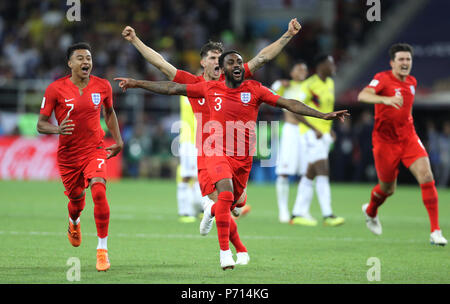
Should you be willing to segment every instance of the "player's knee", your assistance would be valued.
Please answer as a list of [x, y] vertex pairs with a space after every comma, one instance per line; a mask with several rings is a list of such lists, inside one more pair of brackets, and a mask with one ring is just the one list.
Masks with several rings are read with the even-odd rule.
[[393, 195], [396, 189], [396, 186], [394, 185], [389, 185], [384, 188], [382, 186], [381, 190], [388, 196], [389, 196]]
[[70, 200], [71, 199], [76, 200], [83, 198], [85, 194], [85, 189], [82, 187], [76, 187], [70, 191], [68, 196]]
[[102, 182], [98, 182], [93, 184], [92, 183], [91, 190], [92, 198], [95, 204], [97, 202], [102, 202], [106, 200], [106, 188], [105, 184], [101, 183]]
[[434, 177], [431, 171], [432, 170], [423, 170], [423, 171], [419, 173], [419, 181], [418, 179], [419, 184], [421, 184], [431, 182], [434, 180]]

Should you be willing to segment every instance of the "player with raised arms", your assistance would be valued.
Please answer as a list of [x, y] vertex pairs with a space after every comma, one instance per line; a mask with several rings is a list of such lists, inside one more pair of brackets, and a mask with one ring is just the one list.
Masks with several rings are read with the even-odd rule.
[[[47, 88], [42, 103], [37, 127], [38, 132], [44, 134], [59, 134], [59, 145], [57, 155], [57, 160], [61, 177], [65, 190], [65, 194], [69, 200], [68, 206], [69, 216], [68, 239], [74, 247], [80, 246], [82, 240], [81, 231], [80, 215], [85, 206], [85, 188], [90, 187], [94, 206], [94, 215], [98, 239], [96, 267], [98, 271], [107, 271], [110, 267], [108, 255], [107, 241], [110, 213], [110, 208], [106, 197], [107, 159], [115, 156], [123, 149], [123, 142], [121, 137], [117, 119], [113, 106], [112, 91], [111, 85], [107, 80], [91, 75], [93, 65], [91, 49], [88, 43], [78, 43], [69, 47], [67, 51], [68, 65], [72, 73], [51, 83]], [[100, 124], [100, 114], [102, 107], [106, 124], [112, 136], [116, 143], [109, 147], [105, 147], [103, 139], [105, 134]], [[48, 121], [53, 111], [58, 122], [58, 127]]]
[[204, 145], [205, 162], [209, 176], [218, 193], [218, 201], [214, 204], [220, 251], [220, 264], [223, 269], [234, 268], [234, 264], [247, 264], [250, 258], [247, 251], [237, 253], [237, 262], [234, 261], [229, 245], [230, 237], [231, 207], [235, 201], [235, 197], [240, 197], [247, 185], [252, 164], [256, 141], [255, 128], [259, 106], [263, 103], [283, 108], [300, 115], [312, 116], [323, 119], [338, 119], [343, 120], [350, 114], [345, 110], [325, 114], [313, 109], [294, 99], [286, 99], [277, 95], [272, 91], [253, 80], [244, 80], [245, 69], [242, 57], [237, 51], [229, 51], [222, 54], [219, 58], [219, 65], [225, 74], [225, 81], [211, 81], [185, 85], [172, 82], [156, 82], [137, 80], [126, 78], [115, 78], [123, 90], [130, 88], [142, 88], [156, 93], [168, 95], [183, 95], [195, 98], [204, 98], [210, 111], [210, 118], [207, 124], [215, 131], [210, 134]]
[[[159, 69], [168, 79], [178, 83], [190, 84], [212, 80], [224, 80], [224, 77], [219, 68], [218, 59], [223, 51], [222, 43], [210, 41], [203, 46], [200, 51], [200, 55], [201, 59], [200, 63], [203, 69], [203, 74], [199, 76], [194, 75], [188, 72], [176, 68], [168, 62], [158, 53], [143, 43], [138, 37], [132, 27], [128, 26], [123, 29], [122, 35], [127, 41], [131, 42], [147, 61]], [[287, 43], [300, 31], [301, 27], [296, 18], [289, 21], [288, 29], [280, 38], [260, 51], [254, 58], [244, 65], [246, 78], [252, 77], [253, 73], [278, 55]], [[202, 98], [190, 98], [189, 101], [191, 105], [197, 124], [196, 144], [197, 150], [201, 152], [202, 144], [209, 134], [202, 132], [204, 125], [209, 119], [209, 109]], [[203, 197], [204, 202], [204, 206], [210, 205], [217, 201], [217, 192], [210, 180], [203, 160], [204, 154], [197, 152], [197, 176]], [[213, 222], [211, 217], [204, 217], [200, 226], [200, 234], [207, 235], [212, 227]], [[239, 214], [239, 209], [243, 207], [246, 203], [246, 193], [244, 192], [240, 198], [236, 198], [238, 201], [232, 212], [235, 216]], [[182, 201], [193, 196], [188, 193], [179, 193], [178, 198], [178, 206], [187, 205]], [[244, 247], [239, 246], [240, 242], [238, 236], [233, 236], [232, 239], [241, 251]], [[186, 187], [179, 187], [179, 191], [185, 192]], [[235, 223], [232, 218], [232, 225]]]
[[412, 110], [417, 83], [415, 77], [411, 76], [413, 49], [408, 43], [398, 43], [390, 46], [389, 53], [391, 70], [384, 71], [376, 74], [372, 80], [358, 95], [358, 101], [375, 105], [375, 123], [372, 135], [374, 161], [379, 183], [372, 189], [370, 202], [362, 206], [368, 229], [376, 235], [382, 234], [382, 227], [377, 214], [379, 208], [389, 196], [393, 194], [396, 188], [398, 172], [400, 161], [413, 174], [420, 186], [423, 203], [428, 213], [431, 227], [430, 243], [443, 246], [447, 244], [447, 240], [443, 236], [439, 226], [438, 215], [438, 195], [427, 152], [415, 130], [412, 114]]

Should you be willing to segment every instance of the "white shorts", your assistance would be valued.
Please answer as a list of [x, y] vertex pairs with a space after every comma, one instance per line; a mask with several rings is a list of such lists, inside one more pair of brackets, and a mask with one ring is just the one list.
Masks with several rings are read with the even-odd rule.
[[182, 178], [189, 177], [197, 177], [197, 149], [195, 144], [189, 143], [180, 143], [179, 153], [180, 159], [180, 175]]
[[306, 152], [306, 148], [304, 138], [300, 133], [298, 125], [285, 122], [283, 126], [281, 136], [280, 145], [278, 153], [277, 165], [275, 171], [277, 175], [303, 175], [306, 171], [307, 165]]
[[330, 133], [324, 133], [320, 139], [317, 138], [315, 132], [312, 130], [308, 130], [304, 135], [306, 143], [307, 157], [307, 163], [313, 163], [319, 160], [328, 159], [328, 155], [330, 150], [330, 147], [333, 142], [333, 140]]

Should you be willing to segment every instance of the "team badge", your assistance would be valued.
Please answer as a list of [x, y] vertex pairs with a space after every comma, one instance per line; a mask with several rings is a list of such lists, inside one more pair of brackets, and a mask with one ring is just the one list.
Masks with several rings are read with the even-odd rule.
[[412, 95], [415, 95], [415, 89], [413, 85], [411, 85], [410, 88]]
[[251, 93], [249, 92], [241, 92], [241, 101], [246, 104], [250, 102], [251, 98]]
[[92, 98], [92, 101], [94, 105], [99, 105], [101, 100], [101, 98], [100, 93], [93, 93], [91, 94]]

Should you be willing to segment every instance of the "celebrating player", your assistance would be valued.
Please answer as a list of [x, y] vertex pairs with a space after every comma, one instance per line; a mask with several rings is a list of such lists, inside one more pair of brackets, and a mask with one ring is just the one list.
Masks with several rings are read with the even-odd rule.
[[379, 182], [372, 190], [369, 203], [361, 206], [366, 218], [366, 223], [369, 230], [379, 236], [382, 232], [382, 227], [377, 214], [378, 209], [388, 197], [392, 195], [396, 188], [398, 168], [400, 161], [409, 169], [420, 185], [423, 202], [428, 212], [431, 228], [430, 243], [445, 246], [448, 242], [443, 236], [439, 226], [438, 215], [438, 195], [427, 152], [416, 132], [413, 124], [412, 109], [417, 82], [411, 74], [413, 50], [409, 44], [399, 43], [391, 46], [389, 53], [391, 70], [381, 72], [375, 75], [372, 81], [358, 94], [358, 101], [367, 103], [375, 104], [375, 122], [372, 137], [374, 160]]
[[[110, 210], [106, 196], [106, 160], [118, 154], [123, 147], [123, 143], [113, 105], [111, 85], [107, 80], [91, 75], [92, 65], [91, 47], [86, 43], [77, 43], [68, 48], [67, 53], [68, 65], [72, 73], [51, 83], [47, 88], [42, 103], [37, 126], [38, 133], [49, 134], [59, 134], [59, 144], [57, 158], [61, 178], [65, 188], [65, 193], [69, 200], [68, 206], [69, 218], [68, 239], [75, 248], [81, 245], [81, 231], [80, 216], [85, 204], [85, 188], [90, 187], [94, 206], [94, 216], [98, 235], [97, 258], [96, 267], [98, 271], [107, 271], [110, 267], [107, 249], [107, 244]], [[109, 147], [104, 146], [103, 138], [105, 134], [100, 125], [100, 113], [102, 106], [106, 124], [112, 136], [116, 143]], [[55, 126], [48, 121], [53, 111], [59, 125]]]
[[[219, 56], [223, 53], [223, 48], [222, 44], [217, 42], [208, 42], [201, 48], [200, 55], [201, 59], [200, 63], [203, 69], [203, 74], [200, 76], [196, 76], [190, 73], [176, 68], [168, 62], [158, 53], [151, 48], [145, 45], [137, 36], [134, 29], [128, 26], [123, 29], [122, 35], [127, 41], [131, 42], [147, 61], [159, 69], [170, 80], [178, 83], [189, 84], [212, 80], [223, 80], [223, 76], [220, 71], [218, 61]], [[289, 23], [287, 32], [282, 35], [279, 39], [263, 49], [251, 60], [244, 65], [245, 69], [245, 77], [250, 78], [252, 74], [266, 63], [276, 57], [284, 47], [299, 31], [302, 28], [295, 17]], [[197, 176], [205, 204], [211, 204], [212, 200], [217, 202], [217, 191], [215, 191], [214, 186], [209, 183], [209, 179], [203, 159], [203, 155], [198, 155], [197, 162]], [[204, 103], [203, 99], [189, 99], [193, 112], [197, 119], [197, 130], [202, 130], [204, 125], [209, 119], [209, 113], [207, 107]], [[190, 199], [183, 201], [193, 196], [188, 193], [178, 193], [178, 206], [184, 206], [187, 204], [191, 204]], [[244, 206], [246, 202], [246, 195], [245, 191], [233, 211], [234, 215], [238, 215], [240, 208]], [[212, 220], [208, 222], [203, 221], [200, 231], [201, 235], [206, 235], [212, 227]], [[196, 140], [197, 148], [202, 145], [208, 134], [197, 132]], [[182, 175], [184, 184], [192, 177], [192, 172]], [[186, 186], [179, 185], [178, 192], [192, 191]], [[188, 158], [185, 153], [180, 153], [180, 158], [184, 157]], [[188, 164], [189, 160], [185, 161], [181, 160], [181, 164]], [[183, 172], [188, 172], [193, 170], [182, 169]], [[186, 150], [183, 146], [182, 152]]]
[[[225, 81], [211, 81], [185, 85], [172, 82], [157, 82], [143, 81], [126, 78], [115, 78], [123, 90], [130, 88], [142, 88], [156, 93], [168, 95], [185, 95], [195, 98], [205, 98], [206, 103], [210, 110], [210, 119], [207, 124], [214, 130], [203, 145], [203, 152], [207, 155], [205, 161], [208, 174], [218, 193], [218, 201], [214, 204], [216, 221], [220, 248], [220, 264], [223, 269], [233, 268], [236, 263], [229, 248], [231, 215], [230, 210], [232, 205], [235, 201], [235, 197], [240, 197], [246, 187], [252, 164], [252, 157], [255, 151], [255, 127], [259, 106], [264, 103], [283, 108], [295, 113], [329, 120], [334, 119], [344, 120], [349, 115], [346, 110], [324, 114], [307, 106], [296, 100], [282, 98], [253, 79], [244, 81], [245, 70], [242, 57], [237, 51], [229, 51], [222, 54], [219, 58], [219, 65], [224, 72]], [[247, 252], [238, 252], [238, 261], [242, 260], [248, 263], [249, 257]]]
[[[304, 136], [307, 148], [306, 155], [308, 164], [306, 174], [302, 176], [298, 189], [298, 196], [292, 212], [291, 224], [311, 226], [317, 225], [317, 220], [310, 215], [309, 211], [314, 192], [313, 181], [315, 180], [316, 192], [324, 221], [322, 222], [327, 226], [337, 226], [344, 223], [344, 218], [334, 215], [332, 211], [331, 202], [331, 193], [329, 181], [329, 164], [328, 157], [330, 146], [333, 141], [332, 121], [325, 121], [310, 117], [305, 119], [316, 128], [314, 129], [309, 128], [306, 124], [300, 124], [300, 131]], [[314, 65], [317, 72], [303, 82], [301, 89], [304, 93], [300, 100], [314, 109], [329, 112], [333, 111], [335, 98], [334, 93], [334, 82], [332, 78], [335, 72], [335, 66], [333, 57], [325, 54], [316, 56]]]

